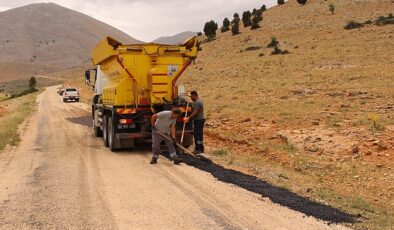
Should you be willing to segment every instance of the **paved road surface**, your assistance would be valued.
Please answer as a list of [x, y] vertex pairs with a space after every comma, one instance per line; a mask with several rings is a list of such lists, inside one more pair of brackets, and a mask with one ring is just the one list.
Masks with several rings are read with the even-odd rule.
[[91, 133], [88, 106], [80, 103], [63, 103], [56, 93], [56, 87], [50, 87], [38, 99], [39, 104], [37, 113], [22, 128], [24, 133], [20, 148], [0, 153], [0, 229], [314, 229], [342, 229], [343, 227], [326, 224], [313, 218], [273, 203], [259, 195], [235, 186], [218, 181], [210, 174], [187, 165], [175, 166], [165, 158], [161, 158], [158, 165], [152, 166], [148, 164], [150, 157], [149, 148], [140, 147], [136, 150], [114, 153], [104, 148], [101, 139], [94, 138]]

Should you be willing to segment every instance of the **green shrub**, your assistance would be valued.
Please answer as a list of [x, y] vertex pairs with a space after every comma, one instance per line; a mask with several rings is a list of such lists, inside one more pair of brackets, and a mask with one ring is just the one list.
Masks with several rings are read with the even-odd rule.
[[394, 24], [394, 16], [392, 13], [390, 14], [386, 17], [385, 16], [381, 16], [377, 19], [375, 24], [379, 26], [387, 25], [392, 24]]
[[278, 47], [279, 43], [276, 38], [277, 37], [271, 37], [271, 41], [267, 46], [267, 48], [273, 48]]
[[375, 115], [371, 115], [369, 119], [370, 123], [370, 127], [369, 127], [372, 132], [380, 131], [384, 131], [385, 129], [385, 128], [381, 121], [379, 117]]
[[335, 13], [336, 8], [335, 5], [333, 3], [330, 3], [329, 6], [329, 10], [333, 16]]
[[344, 29], [348, 30], [360, 28], [364, 26], [364, 24], [354, 21], [352, 21], [348, 22], [345, 26]]
[[216, 38], [216, 32], [218, 28], [218, 24], [212, 20], [208, 22], [207, 22], [204, 27], [204, 32], [206, 36], [210, 39], [214, 38], [215, 36]]
[[283, 0], [279, 0], [277, 1], [278, 5], [282, 5], [286, 2]]
[[242, 20], [244, 27], [248, 27], [252, 25], [251, 16], [252, 18], [252, 13], [249, 11], [245, 11], [242, 16]]
[[250, 46], [252, 47], [248, 47], [244, 50], [247, 51], [252, 51], [261, 49], [261, 47], [259, 46]]
[[232, 26], [231, 30], [233, 35], [236, 35], [240, 33], [239, 31], [239, 27], [240, 19], [238, 14], [236, 14], [235, 13], [234, 18], [232, 21]]
[[298, 3], [302, 5], [306, 4], [307, 2], [307, 0], [297, 0]]
[[275, 46], [274, 51], [272, 51], [271, 55], [282, 55], [289, 54], [291, 53], [287, 50], [282, 50], [278, 47], [276, 47]]
[[231, 24], [229, 19], [227, 18], [226, 17], [223, 21], [223, 26], [221, 27], [221, 31], [222, 33], [226, 32], [230, 30], [230, 24]]
[[260, 11], [256, 11], [256, 13], [253, 17], [252, 19], [252, 23], [251, 28], [252, 30], [260, 28], [259, 22], [262, 20], [262, 17], [260, 21], [259, 13], [260, 15]]

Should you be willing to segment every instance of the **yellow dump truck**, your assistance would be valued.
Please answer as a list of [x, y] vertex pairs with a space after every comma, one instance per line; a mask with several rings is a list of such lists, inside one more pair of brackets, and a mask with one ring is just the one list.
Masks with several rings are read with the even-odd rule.
[[[134, 147], [136, 140], [147, 141], [151, 140], [151, 132], [150, 117], [157, 112], [178, 108], [186, 113], [187, 107], [184, 90], [175, 83], [197, 56], [198, 50], [197, 38], [193, 37], [181, 45], [145, 44], [138, 44], [124, 45], [108, 36], [100, 42], [93, 51], [92, 56], [93, 64], [97, 67], [92, 71], [88, 70], [85, 75], [87, 83], [90, 83], [91, 73], [95, 73], [94, 80], [95, 95], [92, 101], [93, 130], [96, 137], [103, 137], [104, 144], [113, 151], [123, 148], [130, 148]], [[192, 125], [187, 123], [183, 145], [187, 147], [192, 144]], [[177, 122], [178, 137], [182, 131], [183, 121]]]

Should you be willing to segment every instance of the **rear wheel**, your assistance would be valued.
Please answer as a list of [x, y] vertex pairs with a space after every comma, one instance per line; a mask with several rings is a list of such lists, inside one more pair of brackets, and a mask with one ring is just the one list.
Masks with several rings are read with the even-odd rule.
[[111, 116], [108, 120], [108, 141], [109, 147], [111, 151], [115, 151], [117, 150], [116, 141], [116, 137], [114, 128], [113, 123], [113, 119]]
[[98, 115], [97, 112], [98, 112], [97, 109], [94, 113], [93, 124], [93, 132], [95, 137], [101, 137], [103, 136], [103, 132], [100, 128], [100, 127], [97, 126]]
[[109, 146], [108, 139], [108, 116], [106, 115], [104, 115], [103, 120], [103, 138], [104, 146], [107, 147]]

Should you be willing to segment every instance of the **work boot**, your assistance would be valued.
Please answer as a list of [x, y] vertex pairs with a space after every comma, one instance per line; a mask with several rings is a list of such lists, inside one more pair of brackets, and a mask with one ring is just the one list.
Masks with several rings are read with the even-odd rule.
[[157, 164], [157, 158], [155, 158], [153, 157], [150, 162], [150, 164]]
[[182, 159], [178, 156], [174, 156], [176, 157], [173, 157], [170, 159], [174, 161], [174, 164], [178, 165], [178, 164], [182, 163]]
[[202, 154], [200, 153], [202, 152], [198, 150], [194, 150], [193, 153], [193, 154], [198, 155]]

